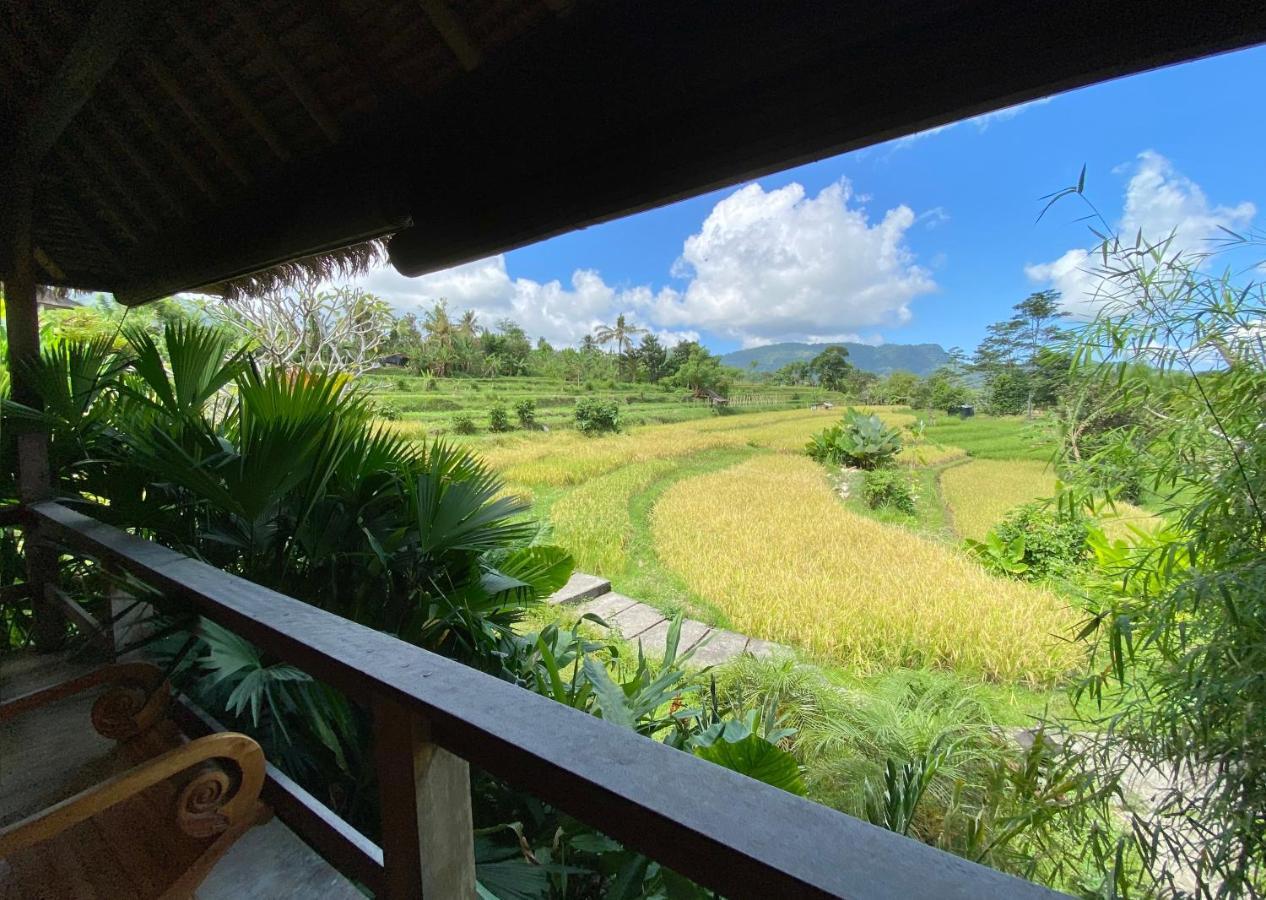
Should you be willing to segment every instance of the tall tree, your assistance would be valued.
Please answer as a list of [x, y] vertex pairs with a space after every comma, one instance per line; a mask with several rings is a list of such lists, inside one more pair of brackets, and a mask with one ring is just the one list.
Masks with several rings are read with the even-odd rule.
[[639, 327], [626, 321], [624, 314], [620, 314], [612, 326], [601, 325], [595, 332], [595, 338], [598, 343], [603, 345], [615, 343], [618, 355], [624, 360], [628, 358], [627, 354], [631, 346], [631, 342], [634, 337], [647, 333], [647, 329]]
[[1059, 343], [1063, 333], [1057, 322], [1066, 315], [1059, 308], [1060, 293], [1051, 289], [1032, 294], [1013, 307], [1014, 315], [1008, 319], [988, 326], [986, 337], [977, 348], [972, 367], [985, 376], [991, 403], [997, 412], [1017, 412], [1014, 399], [1023, 396], [1022, 407], [1031, 418], [1036, 397], [1041, 352]]
[[809, 368], [819, 385], [829, 390], [839, 391], [844, 390], [847, 379], [853, 368], [848, 361], [848, 349], [838, 345], [832, 345], [827, 347], [810, 362]]
[[655, 335], [649, 333], [644, 335], [640, 344], [635, 353], [636, 359], [649, 382], [656, 383], [667, 374], [668, 353]]

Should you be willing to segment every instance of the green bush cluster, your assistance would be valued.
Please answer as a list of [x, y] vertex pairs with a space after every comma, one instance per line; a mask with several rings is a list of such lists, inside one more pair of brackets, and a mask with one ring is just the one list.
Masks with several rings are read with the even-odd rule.
[[477, 429], [473, 419], [470, 415], [463, 413], [454, 416], [452, 420], [452, 430], [455, 434], [464, 435], [472, 435], [476, 433]]
[[577, 430], [588, 435], [619, 432], [620, 428], [620, 407], [617, 402], [586, 398], [577, 401], [574, 413]]
[[909, 515], [914, 515], [917, 511], [917, 500], [910, 475], [906, 472], [893, 468], [877, 469], [866, 472], [863, 482], [862, 495], [867, 506], [872, 509], [887, 508], [894, 509]]
[[515, 404], [514, 410], [520, 425], [523, 429], [528, 430], [535, 428], [536, 424], [536, 402], [531, 398], [522, 400]]
[[891, 464], [902, 447], [900, 432], [896, 429], [885, 425], [878, 416], [865, 414], [851, 408], [846, 412], [842, 421], [813, 436], [806, 446], [806, 453], [816, 461], [837, 465], [846, 465], [868, 470], [880, 468]]
[[489, 409], [489, 431], [496, 433], [508, 432], [513, 429], [510, 420], [509, 415], [504, 405], [498, 403]]
[[984, 541], [967, 541], [966, 546], [987, 568], [996, 573], [1033, 581], [1070, 576], [1090, 561], [1090, 524], [1085, 516], [1074, 510], [1055, 508], [1045, 501], [1035, 501], [1017, 507], [991, 529]]

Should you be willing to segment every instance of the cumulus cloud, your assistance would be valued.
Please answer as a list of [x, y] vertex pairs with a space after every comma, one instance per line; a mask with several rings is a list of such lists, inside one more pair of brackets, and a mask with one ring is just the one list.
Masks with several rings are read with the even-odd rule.
[[[1252, 202], [1242, 202], [1234, 206], [1213, 205], [1199, 184], [1177, 170], [1169, 159], [1149, 149], [1139, 155], [1125, 191], [1122, 215], [1117, 230], [1128, 241], [1141, 231], [1147, 241], [1156, 242], [1173, 236], [1171, 252], [1201, 253], [1210, 249], [1210, 240], [1222, 235], [1221, 228], [1237, 230], [1248, 227], [1257, 213]], [[1025, 266], [1026, 275], [1033, 281], [1062, 291], [1065, 310], [1077, 316], [1092, 316], [1098, 309], [1097, 295], [1102, 282], [1094, 270], [1096, 260], [1085, 248], [1073, 248], [1053, 261]]]
[[[485, 326], [510, 316], [532, 336], [540, 335], [557, 344], [575, 344], [587, 333], [623, 314], [670, 345], [683, 340], [698, 340], [703, 330], [750, 346], [780, 340], [862, 340], [860, 330], [908, 322], [911, 300], [936, 289], [930, 274], [916, 263], [905, 237], [919, 219], [909, 207], [898, 205], [873, 222], [845, 179], [810, 197], [799, 183], [768, 191], [754, 183], [737, 190], [716, 205], [696, 233], [686, 238], [681, 255], [668, 274], [682, 281], [677, 286], [612, 287], [596, 270], [576, 268], [568, 283], [512, 277], [502, 255], [411, 279], [385, 268], [370, 275], [367, 288], [392, 302], [401, 311], [425, 309], [442, 296], [454, 310], [475, 309]], [[923, 221], [930, 225], [948, 220], [945, 210], [935, 209]]]
[[794, 340], [855, 335], [856, 329], [902, 324], [911, 318], [910, 301], [936, 289], [930, 274], [916, 263], [905, 236], [916, 220], [915, 212], [903, 205], [887, 211], [879, 221], [871, 222], [865, 209], [851, 204], [852, 187], [843, 179], [810, 198], [798, 182], [768, 192], [758, 184], [747, 185], [718, 203], [697, 233], [688, 238], [673, 272], [689, 279], [684, 291], [660, 290], [649, 308], [653, 320], [672, 326], [686, 325], [749, 343], [758, 340]]
[[[407, 278], [387, 267], [369, 275], [367, 289], [387, 299], [401, 312], [420, 312], [445, 297], [451, 310], [473, 309], [487, 328], [506, 316], [518, 322], [531, 337], [542, 336], [556, 344], [574, 344], [601, 324], [610, 323], [620, 312], [644, 328], [651, 324], [639, 319], [636, 310], [651, 304], [655, 298], [645, 286], [622, 291], [609, 286], [595, 270], [576, 269], [566, 287], [558, 279], [543, 283], [531, 279], [510, 277], [503, 254], [416, 278]], [[669, 346], [680, 341], [698, 339], [697, 331], [651, 328]]]

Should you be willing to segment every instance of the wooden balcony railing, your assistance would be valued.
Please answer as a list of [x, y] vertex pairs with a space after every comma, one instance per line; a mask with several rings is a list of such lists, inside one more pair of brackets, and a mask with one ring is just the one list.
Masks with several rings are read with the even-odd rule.
[[[1024, 900], [1060, 896], [1045, 888], [978, 865], [771, 787], [167, 549], [49, 501], [24, 508], [22, 519], [43, 540], [128, 573], [372, 708], [375, 718], [375, 753], [382, 808], [381, 850], [271, 766], [266, 795], [278, 816], [335, 866], [383, 898], [473, 897], [474, 881], [469, 764], [547, 802], [726, 897], [803, 898]], [[217, 729], [199, 711], [187, 706], [177, 711], [188, 731]]]

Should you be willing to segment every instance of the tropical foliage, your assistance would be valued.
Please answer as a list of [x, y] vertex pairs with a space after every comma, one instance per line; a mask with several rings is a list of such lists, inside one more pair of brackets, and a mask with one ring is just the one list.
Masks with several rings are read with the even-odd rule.
[[814, 435], [806, 446], [807, 454], [816, 461], [837, 465], [844, 465], [868, 470], [890, 465], [901, 450], [902, 444], [900, 431], [885, 424], [879, 416], [849, 408], [841, 422]]

